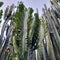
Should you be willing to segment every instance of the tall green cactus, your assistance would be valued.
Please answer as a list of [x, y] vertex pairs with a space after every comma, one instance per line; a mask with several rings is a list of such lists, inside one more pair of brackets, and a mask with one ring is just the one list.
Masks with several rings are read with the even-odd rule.
[[[14, 50], [17, 55], [18, 55], [17, 59], [19, 60], [21, 60], [19, 59], [24, 60], [24, 52], [25, 54], [24, 50], [25, 46], [24, 48], [24, 38], [23, 40], [25, 31], [24, 28], [25, 28], [24, 25], [25, 12], [24, 8], [25, 8], [22, 2], [20, 2], [20, 4], [18, 6], [17, 12], [16, 12], [14, 17], [12, 18], [14, 26], [13, 29], [14, 36], [13, 34], [14, 39], [13, 40]], [[14, 27], [15, 27], [15, 28], [14, 29]]]

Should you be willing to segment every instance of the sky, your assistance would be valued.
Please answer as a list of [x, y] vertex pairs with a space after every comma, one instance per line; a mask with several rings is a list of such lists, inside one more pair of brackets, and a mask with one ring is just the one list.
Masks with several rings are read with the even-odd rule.
[[48, 7], [50, 7], [50, 0], [0, 0], [1, 1], [5, 2], [4, 3], [4, 6], [3, 4], [2, 9], [4, 9], [9, 5], [13, 4], [13, 2], [16, 6], [18, 3], [18, 1], [22, 1], [27, 8], [30, 7], [32, 7], [36, 13], [36, 8], [37, 8], [39, 12], [39, 16], [41, 16], [43, 12], [42, 13], [42, 9], [44, 6], [45, 3], [47, 6]]

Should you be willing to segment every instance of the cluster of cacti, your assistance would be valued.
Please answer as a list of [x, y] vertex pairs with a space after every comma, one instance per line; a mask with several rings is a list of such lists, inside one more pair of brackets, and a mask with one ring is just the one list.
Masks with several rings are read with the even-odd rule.
[[[6, 50], [9, 44], [9, 40], [11, 39], [12, 31], [12, 22], [9, 23], [11, 24], [8, 24], [12, 17], [12, 11], [14, 7], [14, 5], [11, 6], [6, 8], [4, 15], [4, 19], [3, 17], [4, 21], [1, 31], [0, 40], [0, 58], [1, 60], [5, 58], [3, 58]], [[4, 37], [4, 35], [5, 35], [5, 36]]]
[[[12, 22], [14, 22], [13, 25], [14, 25], [13, 30], [13, 34], [14, 40], [13, 38], [13, 43], [16, 43], [14, 44], [13, 45], [13, 46], [15, 50], [14, 51], [16, 55], [17, 53], [18, 57], [16, 56], [14, 57], [17, 57], [17, 60], [21, 60], [19, 59], [24, 60], [28, 60], [26, 59], [31, 60], [32, 59], [33, 60], [33, 56], [31, 54], [33, 54], [33, 50], [37, 49], [38, 38], [39, 32], [40, 20], [38, 14], [39, 13], [35, 13], [35, 17], [32, 15], [33, 11], [33, 9], [31, 8], [27, 9], [23, 4], [21, 1], [20, 4], [17, 6], [19, 7], [16, 12], [12, 19]], [[30, 58], [29, 54], [30, 55], [32, 56]], [[14, 29], [14, 27], [15, 27], [15, 28]], [[37, 29], [36, 30], [36, 28], [37, 28]], [[36, 44], [36, 45], [35, 46], [35, 44]]]
[[[47, 57], [46, 57], [47, 60], [51, 59], [50, 60], [60, 60], [60, 33], [59, 32], [60, 32], [60, 22], [59, 22], [59, 19], [60, 19], [59, 15], [60, 16], [58, 12], [60, 11], [60, 8], [59, 7], [60, 7], [60, 5], [58, 4], [60, 2], [56, 0], [51, 0], [51, 9], [49, 9], [49, 8], [47, 9], [46, 5], [44, 5], [45, 6], [45, 8], [43, 8], [43, 12], [45, 13], [43, 14], [43, 21], [44, 21], [44, 24], [43, 24], [45, 28], [45, 34], [44, 34], [47, 39], [46, 40], [48, 41], [45, 42], [47, 43], [47, 47], [46, 48], [47, 49], [47, 54], [49, 58], [47, 59]], [[48, 31], [47, 31], [47, 28], [48, 28]], [[46, 24], [45, 26], [44, 24]], [[49, 36], [49, 39], [48, 36]], [[45, 22], [46, 22], [46, 23]], [[46, 26], [47, 25], [47, 26]], [[48, 39], [48, 40], [47, 40]]]
[[[28, 8], [28, 10], [22, 2], [20, 2], [18, 4], [18, 6], [15, 6], [13, 3], [10, 7], [9, 5], [4, 12], [5, 12], [3, 18], [4, 22], [1, 30], [0, 41], [0, 59], [3, 60], [60, 60], [60, 20], [59, 22], [60, 18], [60, 9], [59, 0], [51, 0], [51, 9], [48, 9], [44, 3], [44, 7], [46, 8], [43, 8], [43, 14], [40, 20], [39, 15], [38, 8], [36, 12], [37, 13], [32, 13], [35, 11], [31, 8]], [[2, 15], [2, 11], [1, 9], [0, 16], [1, 17]], [[0, 6], [2, 6], [3, 2], [2, 3], [1, 1]]]

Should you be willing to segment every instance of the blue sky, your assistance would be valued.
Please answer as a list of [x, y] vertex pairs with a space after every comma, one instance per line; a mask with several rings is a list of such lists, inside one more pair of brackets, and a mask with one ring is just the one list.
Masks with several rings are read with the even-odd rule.
[[12, 4], [13, 2], [16, 6], [18, 1], [22, 1], [27, 8], [30, 7], [32, 7], [34, 10], [35, 12], [37, 7], [38, 9], [40, 17], [42, 14], [42, 8], [44, 7], [44, 3], [48, 6], [46, 7], [50, 7], [50, 0], [0, 0], [1, 1], [5, 2], [4, 3], [4, 6], [3, 4], [2, 9], [5, 9], [7, 6]]

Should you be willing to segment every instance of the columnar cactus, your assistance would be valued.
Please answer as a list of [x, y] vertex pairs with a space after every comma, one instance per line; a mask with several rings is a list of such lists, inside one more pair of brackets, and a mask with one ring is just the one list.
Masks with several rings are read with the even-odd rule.
[[[4, 13], [3, 20], [4, 18], [4, 22], [1, 30], [0, 41], [0, 59], [3, 60], [60, 60], [60, 20], [59, 22], [60, 18], [60, 9], [59, 0], [52, 0], [50, 1], [52, 6], [50, 6], [52, 7], [48, 9], [46, 5], [44, 3], [43, 14], [40, 20], [39, 16], [38, 9], [36, 13], [33, 13], [34, 11], [31, 7], [27, 8], [25, 6], [21, 1], [20, 3], [19, 1], [18, 6], [15, 6], [13, 3], [12, 5], [7, 7]], [[0, 19], [1, 19], [3, 11], [1, 9], [0, 12]], [[0, 8], [3, 4], [3, 2], [0, 2]], [[16, 12], [15, 10], [16, 7]]]

